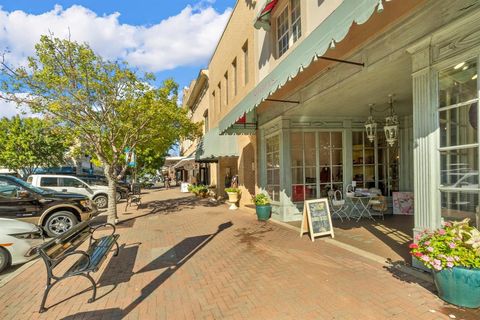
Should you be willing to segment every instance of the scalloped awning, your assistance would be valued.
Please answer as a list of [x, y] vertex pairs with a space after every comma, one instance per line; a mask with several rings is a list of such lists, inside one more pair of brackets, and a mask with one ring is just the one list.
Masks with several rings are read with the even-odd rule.
[[220, 121], [219, 126], [220, 134], [229, 133], [239, 133], [228, 129], [235, 125], [238, 120], [246, 114], [248, 116], [257, 106], [280, 88], [288, 81], [294, 78], [300, 72], [324, 54], [329, 48], [332, 42], [340, 42], [346, 37], [353, 23], [362, 24], [366, 22], [372, 15], [378, 5], [378, 11], [382, 11], [383, 7], [382, 0], [344, 0], [332, 13], [294, 49], [288, 54], [278, 66], [256, 85], [256, 87], [242, 100]]
[[237, 138], [233, 136], [224, 135], [220, 135], [218, 128], [213, 128], [208, 131], [203, 137], [198, 144], [195, 154], [195, 162], [216, 162], [221, 157], [238, 157], [238, 149]]

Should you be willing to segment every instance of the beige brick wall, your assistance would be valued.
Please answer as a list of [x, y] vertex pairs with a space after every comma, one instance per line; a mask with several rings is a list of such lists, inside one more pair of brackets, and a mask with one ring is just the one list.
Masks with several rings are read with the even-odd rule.
[[[217, 46], [209, 64], [209, 96], [210, 100], [209, 111], [211, 122], [211, 127], [217, 127], [219, 121], [233, 109], [255, 86], [257, 79], [257, 67], [255, 63], [254, 31], [253, 24], [255, 13], [255, 7], [259, 2], [237, 1], [231, 17]], [[256, 141], [255, 136], [237, 136], [239, 157], [220, 159], [216, 173], [217, 191], [219, 195], [224, 196], [225, 176], [227, 170], [239, 176], [239, 187], [242, 192], [240, 200], [240, 205], [251, 204], [251, 198], [256, 188]], [[248, 71], [247, 82], [245, 76], [245, 65]], [[246, 46], [248, 52], [246, 61], [244, 50]], [[236, 62], [236, 74], [234, 70], [232, 62]], [[224, 75], [228, 74], [228, 86]], [[225, 95], [228, 87], [228, 97]], [[212, 169], [212, 184], [214, 174]], [[219, 91], [219, 83], [221, 88]]]

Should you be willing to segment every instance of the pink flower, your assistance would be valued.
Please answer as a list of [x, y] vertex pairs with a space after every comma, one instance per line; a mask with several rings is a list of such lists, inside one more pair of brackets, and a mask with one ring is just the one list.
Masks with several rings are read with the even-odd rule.
[[426, 251], [433, 252], [434, 250], [434, 248], [430, 246], [426, 248], [428, 250]]
[[454, 260], [454, 258], [450, 257], [446, 257], [446, 260], [449, 262], [453, 262]]
[[456, 244], [452, 242], [450, 242], [449, 245], [450, 248], [452, 249], [456, 247]]
[[417, 249], [418, 247], [419, 246], [415, 243], [413, 243], [409, 245], [409, 248], [412, 249]]
[[451, 227], [452, 225], [452, 223], [447, 221], [448, 222], [444, 222], [443, 225], [446, 227]]
[[448, 268], [451, 268], [455, 265], [451, 262], [447, 262], [446, 265]]
[[436, 270], [441, 271], [442, 270], [442, 266], [440, 265], [435, 265], [433, 266]]
[[427, 262], [430, 261], [430, 257], [426, 256], [428, 255], [424, 255], [421, 257], [421, 261], [422, 260]]
[[443, 229], [439, 229], [438, 232], [440, 235], [445, 235], [446, 233], [447, 232]]
[[422, 257], [423, 255], [423, 254], [419, 252], [416, 252], [412, 254], [414, 255], [414, 256], [418, 258], [418, 257]]
[[429, 246], [431, 243], [430, 241], [425, 241], [424, 244], [425, 245]]
[[441, 261], [437, 259], [434, 259], [433, 262], [434, 265], [441, 265]]
[[454, 256], [455, 261], [458, 261], [456, 262], [460, 261], [460, 258], [458, 256]]

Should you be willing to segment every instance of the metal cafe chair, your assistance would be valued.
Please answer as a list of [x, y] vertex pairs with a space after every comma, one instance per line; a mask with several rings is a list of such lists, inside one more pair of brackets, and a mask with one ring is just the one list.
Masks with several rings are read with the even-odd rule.
[[343, 198], [342, 192], [340, 190], [336, 190], [336, 191], [332, 190], [328, 191], [328, 199], [329, 197], [330, 204], [332, 211], [331, 210], [332, 217], [336, 215], [343, 223], [343, 219], [342, 216], [346, 218], [348, 220], [350, 220], [350, 218], [347, 211], [348, 209], [348, 205], [346, 205], [346, 201]]

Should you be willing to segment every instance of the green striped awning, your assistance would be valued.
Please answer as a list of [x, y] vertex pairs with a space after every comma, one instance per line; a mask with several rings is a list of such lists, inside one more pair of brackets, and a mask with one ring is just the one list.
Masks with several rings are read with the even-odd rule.
[[236, 133], [226, 129], [228, 129], [235, 126], [239, 119], [245, 116], [249, 117], [257, 106], [280, 88], [288, 81], [296, 77], [296, 75], [324, 54], [329, 48], [332, 42], [341, 42], [346, 36], [353, 23], [363, 24], [374, 14], [376, 7], [379, 12], [383, 10], [382, 0], [344, 0], [334, 11], [294, 49], [281, 61], [277, 67], [258, 83], [254, 89], [242, 100], [220, 121], [219, 126], [220, 134]]

